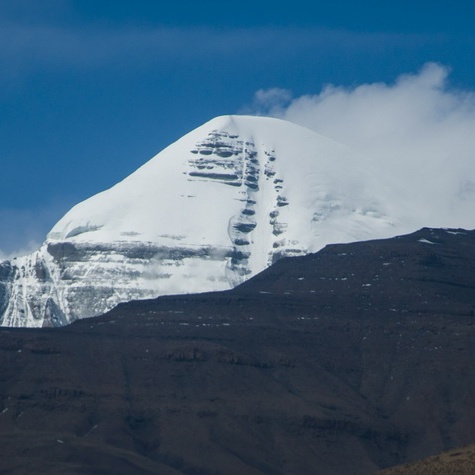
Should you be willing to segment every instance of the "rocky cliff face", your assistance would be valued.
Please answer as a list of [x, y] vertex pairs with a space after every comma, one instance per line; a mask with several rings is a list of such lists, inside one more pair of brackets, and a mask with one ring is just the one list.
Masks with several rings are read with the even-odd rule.
[[266, 268], [281, 257], [301, 255], [318, 250], [329, 242], [341, 242], [388, 236], [405, 229], [397, 219], [387, 215], [388, 199], [380, 190], [391, 188], [373, 169], [370, 161], [352, 153], [342, 146], [301, 127], [274, 119], [229, 116], [215, 119], [187, 135], [163, 151], [119, 184], [77, 205], [56, 224], [38, 252], [0, 264], [0, 319], [3, 326], [55, 326], [103, 313], [121, 302], [167, 294], [229, 289]]

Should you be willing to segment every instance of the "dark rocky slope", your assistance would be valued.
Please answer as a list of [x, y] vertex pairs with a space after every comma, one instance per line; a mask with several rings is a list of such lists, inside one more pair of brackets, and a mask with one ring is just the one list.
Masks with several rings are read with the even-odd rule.
[[79, 321], [61, 329], [3, 329], [0, 333], [0, 472], [7, 474], [39, 473], [96, 474], [162, 473], [167, 474], [368, 474], [383, 468], [410, 461], [475, 441], [475, 318], [475, 231], [424, 229], [414, 234], [387, 240], [329, 246], [315, 255], [284, 260], [230, 292], [160, 298], [121, 305], [103, 317]]

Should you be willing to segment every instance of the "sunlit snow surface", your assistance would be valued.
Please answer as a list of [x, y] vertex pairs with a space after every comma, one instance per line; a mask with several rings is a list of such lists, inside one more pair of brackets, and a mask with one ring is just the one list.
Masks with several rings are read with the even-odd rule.
[[345, 242], [388, 236], [412, 230], [425, 223], [412, 223], [403, 196], [395, 209], [396, 187], [370, 159], [357, 155], [339, 144], [297, 125], [276, 119], [240, 116], [217, 117], [188, 134], [161, 152], [127, 178], [110, 189], [96, 195], [72, 208], [53, 228], [39, 252], [0, 264], [0, 313], [4, 326], [44, 326], [65, 324], [76, 319], [98, 315], [124, 301], [174, 293], [186, 293], [228, 289], [261, 271], [282, 256], [293, 256], [317, 251], [328, 243]]

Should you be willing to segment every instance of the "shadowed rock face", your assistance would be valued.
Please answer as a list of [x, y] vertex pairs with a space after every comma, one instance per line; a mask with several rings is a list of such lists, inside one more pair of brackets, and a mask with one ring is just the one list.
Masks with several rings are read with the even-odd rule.
[[121, 305], [101, 318], [79, 321], [60, 329], [3, 329], [0, 334], [0, 437], [3, 449], [0, 459], [0, 473], [59, 473], [272, 474], [366, 474], [475, 441], [474, 309], [475, 305], [475, 231], [425, 229], [414, 234], [393, 239], [327, 247], [319, 253], [300, 258], [285, 259], [232, 291], [162, 298]]

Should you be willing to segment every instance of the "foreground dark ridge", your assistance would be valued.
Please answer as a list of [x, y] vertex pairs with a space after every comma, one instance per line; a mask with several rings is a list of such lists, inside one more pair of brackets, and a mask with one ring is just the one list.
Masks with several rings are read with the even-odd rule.
[[385, 467], [414, 460], [475, 441], [474, 311], [475, 307], [475, 231], [424, 229], [414, 234], [387, 240], [329, 246], [315, 255], [283, 260], [232, 292], [170, 297], [121, 305], [103, 317], [80, 321], [62, 329], [4, 329], [0, 335], [0, 473], [134, 474], [139, 473], [190, 474], [368, 474]]

